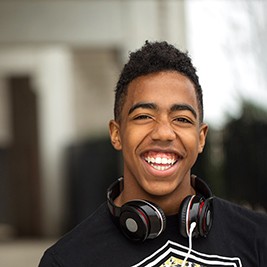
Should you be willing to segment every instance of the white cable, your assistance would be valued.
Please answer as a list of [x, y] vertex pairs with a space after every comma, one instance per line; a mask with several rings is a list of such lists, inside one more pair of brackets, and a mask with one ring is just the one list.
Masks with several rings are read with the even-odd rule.
[[189, 248], [185, 258], [184, 259], [181, 267], [185, 267], [185, 265], [189, 256], [190, 256], [192, 249], [192, 235], [194, 230], [196, 226], [196, 222], [192, 222], [190, 225], [189, 236]]

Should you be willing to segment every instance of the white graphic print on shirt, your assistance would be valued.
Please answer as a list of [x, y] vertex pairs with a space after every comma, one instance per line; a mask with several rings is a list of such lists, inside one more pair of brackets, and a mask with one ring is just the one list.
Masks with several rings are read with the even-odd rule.
[[[182, 266], [183, 260], [186, 256], [188, 251], [188, 248], [181, 245], [172, 241], [168, 241], [164, 246], [151, 255], [132, 267], [174, 267], [178, 267]], [[225, 266], [238, 267], [242, 267], [241, 260], [236, 257], [233, 258], [216, 255], [209, 255], [192, 250], [185, 266], [190, 267], [211, 267], [209, 266], [218, 267]]]

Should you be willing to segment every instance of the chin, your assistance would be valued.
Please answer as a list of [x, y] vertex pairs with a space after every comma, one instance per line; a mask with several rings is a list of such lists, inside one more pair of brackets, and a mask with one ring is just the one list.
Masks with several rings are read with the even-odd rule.
[[160, 183], [156, 182], [158, 183], [150, 183], [145, 190], [149, 195], [158, 197], [162, 197], [168, 195], [169, 195], [175, 191], [176, 187], [174, 185], [170, 185], [169, 183], [166, 185], [162, 184], [164, 183]]

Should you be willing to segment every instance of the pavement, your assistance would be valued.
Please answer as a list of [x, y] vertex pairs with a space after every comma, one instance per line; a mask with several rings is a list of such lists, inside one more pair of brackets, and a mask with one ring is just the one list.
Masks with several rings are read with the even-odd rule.
[[19, 240], [14, 240], [0, 241], [0, 267], [37, 267], [45, 249], [52, 245], [56, 240], [25, 240], [17, 239]]

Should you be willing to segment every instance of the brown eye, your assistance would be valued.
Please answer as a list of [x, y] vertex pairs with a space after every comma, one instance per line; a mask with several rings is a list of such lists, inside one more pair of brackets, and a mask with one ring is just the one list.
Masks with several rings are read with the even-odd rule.
[[187, 123], [192, 124], [192, 123], [189, 119], [182, 117], [177, 118], [175, 120], [176, 122]]
[[135, 116], [134, 120], [142, 120], [151, 119], [151, 117], [147, 115], [140, 115], [136, 117]]

